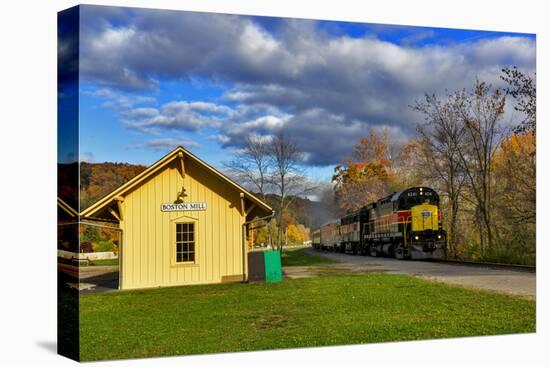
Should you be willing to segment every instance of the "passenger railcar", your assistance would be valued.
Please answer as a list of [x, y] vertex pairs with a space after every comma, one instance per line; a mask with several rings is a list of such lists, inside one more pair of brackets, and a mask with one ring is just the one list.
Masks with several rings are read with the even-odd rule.
[[311, 235], [312, 241], [312, 247], [316, 249], [321, 249], [321, 233], [320, 228], [318, 228], [313, 230]]
[[363, 237], [364, 226], [362, 225], [366, 220], [367, 212], [363, 209], [348, 214], [341, 218], [340, 230], [341, 252], [356, 254], [361, 251], [361, 240]]
[[341, 251], [340, 240], [340, 220], [336, 221], [332, 221], [320, 227], [320, 248], [324, 250], [335, 251]]

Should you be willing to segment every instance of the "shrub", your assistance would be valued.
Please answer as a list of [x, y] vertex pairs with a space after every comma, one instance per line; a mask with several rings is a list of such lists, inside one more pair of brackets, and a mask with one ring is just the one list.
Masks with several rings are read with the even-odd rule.
[[92, 242], [98, 241], [100, 238], [99, 232], [97, 228], [91, 226], [87, 226], [85, 225], [80, 227], [82, 228], [80, 229], [81, 233], [80, 235], [81, 241]]
[[106, 240], [108, 241], [100, 241], [96, 242], [93, 246], [94, 252], [114, 252], [115, 248], [115, 244], [110, 240]]
[[81, 253], [85, 253], [94, 252], [92, 243], [90, 242], [81, 242], [80, 245], [80, 251]]

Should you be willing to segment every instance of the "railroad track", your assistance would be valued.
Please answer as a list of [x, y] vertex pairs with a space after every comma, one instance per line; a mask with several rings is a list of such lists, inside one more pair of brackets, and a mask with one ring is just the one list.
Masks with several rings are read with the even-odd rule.
[[493, 268], [494, 269], [508, 270], [525, 272], [536, 273], [536, 266], [522, 265], [507, 264], [497, 263], [481, 262], [465, 261], [458, 260], [438, 259], [431, 259], [427, 262], [434, 262], [447, 264], [454, 265], [463, 265], [477, 267]]
[[[481, 267], [495, 269], [517, 271], [521, 272], [536, 273], [536, 266], [522, 265], [508, 264], [498, 263], [484, 262], [464, 261], [460, 260], [440, 259], [427, 259], [425, 260], [413, 260], [420, 262], [427, 262], [447, 264], [454, 265], [459, 265], [475, 267]], [[346, 252], [345, 255], [354, 256]], [[388, 258], [393, 259], [392, 256]]]

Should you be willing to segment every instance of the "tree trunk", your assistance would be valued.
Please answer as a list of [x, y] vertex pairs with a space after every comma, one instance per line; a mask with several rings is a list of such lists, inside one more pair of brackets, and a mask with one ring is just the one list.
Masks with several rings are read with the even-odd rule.
[[485, 247], [484, 245], [485, 239], [483, 231], [483, 222], [482, 220], [479, 205], [476, 211], [477, 222], [478, 226], [480, 243], [480, 252], [482, 257], [484, 257], [485, 253]]
[[458, 203], [455, 197], [451, 202], [451, 216], [449, 225], [450, 229], [450, 235], [448, 239], [451, 252], [451, 256], [456, 257], [457, 255], [457, 242], [456, 237], [457, 239], [456, 232], [457, 225], [458, 209]]
[[271, 219], [268, 223], [268, 242], [271, 249], [273, 249], [272, 229], [271, 224]]
[[283, 230], [283, 210], [284, 200], [282, 197], [280, 201], [280, 206], [278, 218], [279, 221], [278, 226], [277, 235], [278, 233], [277, 240], [277, 249], [278, 249], [282, 250], [283, 244], [283, 236], [282, 238]]

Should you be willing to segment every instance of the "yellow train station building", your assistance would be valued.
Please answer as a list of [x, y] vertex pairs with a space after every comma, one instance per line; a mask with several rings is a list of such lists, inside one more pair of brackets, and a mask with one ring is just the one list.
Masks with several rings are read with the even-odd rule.
[[131, 180], [80, 213], [82, 222], [108, 221], [117, 223], [121, 234], [119, 254], [120, 269], [119, 289], [128, 289], [195, 284], [218, 283], [228, 281], [247, 280], [247, 251], [246, 238], [247, 224], [255, 219], [272, 216], [272, 208], [236, 183], [182, 147], [178, 147]]

